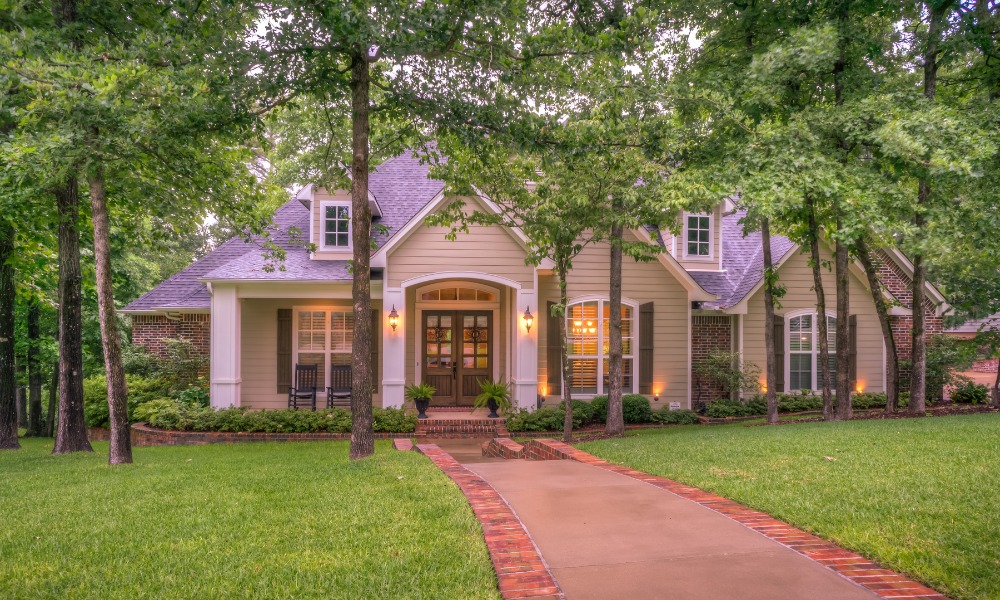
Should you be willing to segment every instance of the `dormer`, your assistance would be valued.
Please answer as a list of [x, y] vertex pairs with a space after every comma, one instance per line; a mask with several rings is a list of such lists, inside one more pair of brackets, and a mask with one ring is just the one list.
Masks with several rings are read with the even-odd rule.
[[720, 203], [712, 211], [704, 213], [685, 212], [681, 214], [677, 236], [671, 231], [662, 232], [666, 249], [687, 271], [720, 271], [722, 262], [722, 229], [723, 213], [726, 203]]
[[[310, 210], [311, 217], [309, 223], [309, 240], [315, 247], [315, 251], [310, 257], [315, 260], [349, 260], [353, 253], [352, 220], [352, 193], [348, 190], [337, 190], [331, 191], [309, 185], [302, 188], [295, 197]], [[373, 218], [381, 217], [381, 210], [375, 197], [369, 192], [369, 204]]]

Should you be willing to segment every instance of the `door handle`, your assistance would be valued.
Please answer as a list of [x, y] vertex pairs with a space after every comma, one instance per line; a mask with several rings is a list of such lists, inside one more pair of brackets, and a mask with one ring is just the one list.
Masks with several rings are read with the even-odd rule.
[[457, 379], [457, 363], [455, 365], [454, 363], [452, 369], [453, 373], [453, 379]]

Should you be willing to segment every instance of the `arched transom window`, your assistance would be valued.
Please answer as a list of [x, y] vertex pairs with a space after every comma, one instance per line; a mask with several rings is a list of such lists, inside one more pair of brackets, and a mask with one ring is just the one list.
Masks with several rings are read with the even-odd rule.
[[[576, 395], [589, 395], [606, 394], [608, 390], [610, 337], [610, 304], [608, 300], [598, 299], [570, 304], [566, 312], [566, 326], [569, 358], [572, 371], [571, 394]], [[623, 366], [623, 393], [633, 393], [635, 384], [635, 312], [634, 306], [622, 304]]]
[[[788, 390], [816, 390], [821, 388], [823, 384], [822, 375], [819, 371], [819, 339], [817, 317], [813, 312], [788, 318], [787, 337], [788, 363]], [[836, 373], [836, 318], [827, 315], [829, 352], [829, 372]]]
[[497, 302], [497, 296], [496, 292], [488, 289], [458, 286], [445, 286], [420, 292], [419, 300], [423, 302], [456, 301]]

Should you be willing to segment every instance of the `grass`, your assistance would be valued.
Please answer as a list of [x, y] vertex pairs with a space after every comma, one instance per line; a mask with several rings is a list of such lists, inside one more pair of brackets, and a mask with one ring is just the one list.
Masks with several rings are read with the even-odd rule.
[[95, 454], [51, 456], [51, 440], [22, 439], [23, 450], [0, 452], [0, 505], [4, 516], [0, 540], [0, 598], [499, 598], [496, 581], [479, 525], [461, 492], [433, 465], [417, 453], [393, 451], [388, 443], [378, 442], [376, 457], [350, 463], [347, 442], [221, 445], [135, 449], [136, 465], [108, 467], [106, 443], [95, 443]]
[[580, 448], [613, 462], [705, 489], [761, 510], [919, 580], [957, 599], [1000, 598], [1000, 514], [995, 507], [1000, 495], [1000, 469], [996, 468], [1000, 447], [1000, 416], [990, 414], [912, 419], [800, 424], [776, 427], [698, 426], [643, 431], [629, 438], [582, 443]]

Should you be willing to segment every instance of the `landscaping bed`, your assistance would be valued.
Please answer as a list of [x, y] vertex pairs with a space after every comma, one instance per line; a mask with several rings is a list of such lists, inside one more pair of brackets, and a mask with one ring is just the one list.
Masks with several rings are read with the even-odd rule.
[[833, 423], [804, 423], [796, 427], [748, 427], [741, 425], [710, 427], [678, 427], [641, 431], [628, 437], [580, 444], [581, 449], [616, 463], [691, 485], [749, 505], [917, 579], [955, 598], [1000, 598], [1000, 548], [995, 543], [1000, 537], [1000, 517], [993, 508], [1000, 485], [1000, 472], [995, 467], [995, 456], [1000, 444], [1000, 415], [975, 414], [945, 418], [878, 419]]
[[22, 439], [23, 450], [0, 452], [0, 500], [6, 517], [0, 539], [0, 597], [13, 598], [500, 598], [480, 527], [461, 492], [436, 468], [419, 454], [392, 451], [388, 442], [378, 442], [375, 457], [349, 463], [347, 442], [303, 444], [211, 446], [137, 449], [134, 466], [107, 466], [107, 443], [94, 443], [97, 453], [51, 456], [51, 440]]

